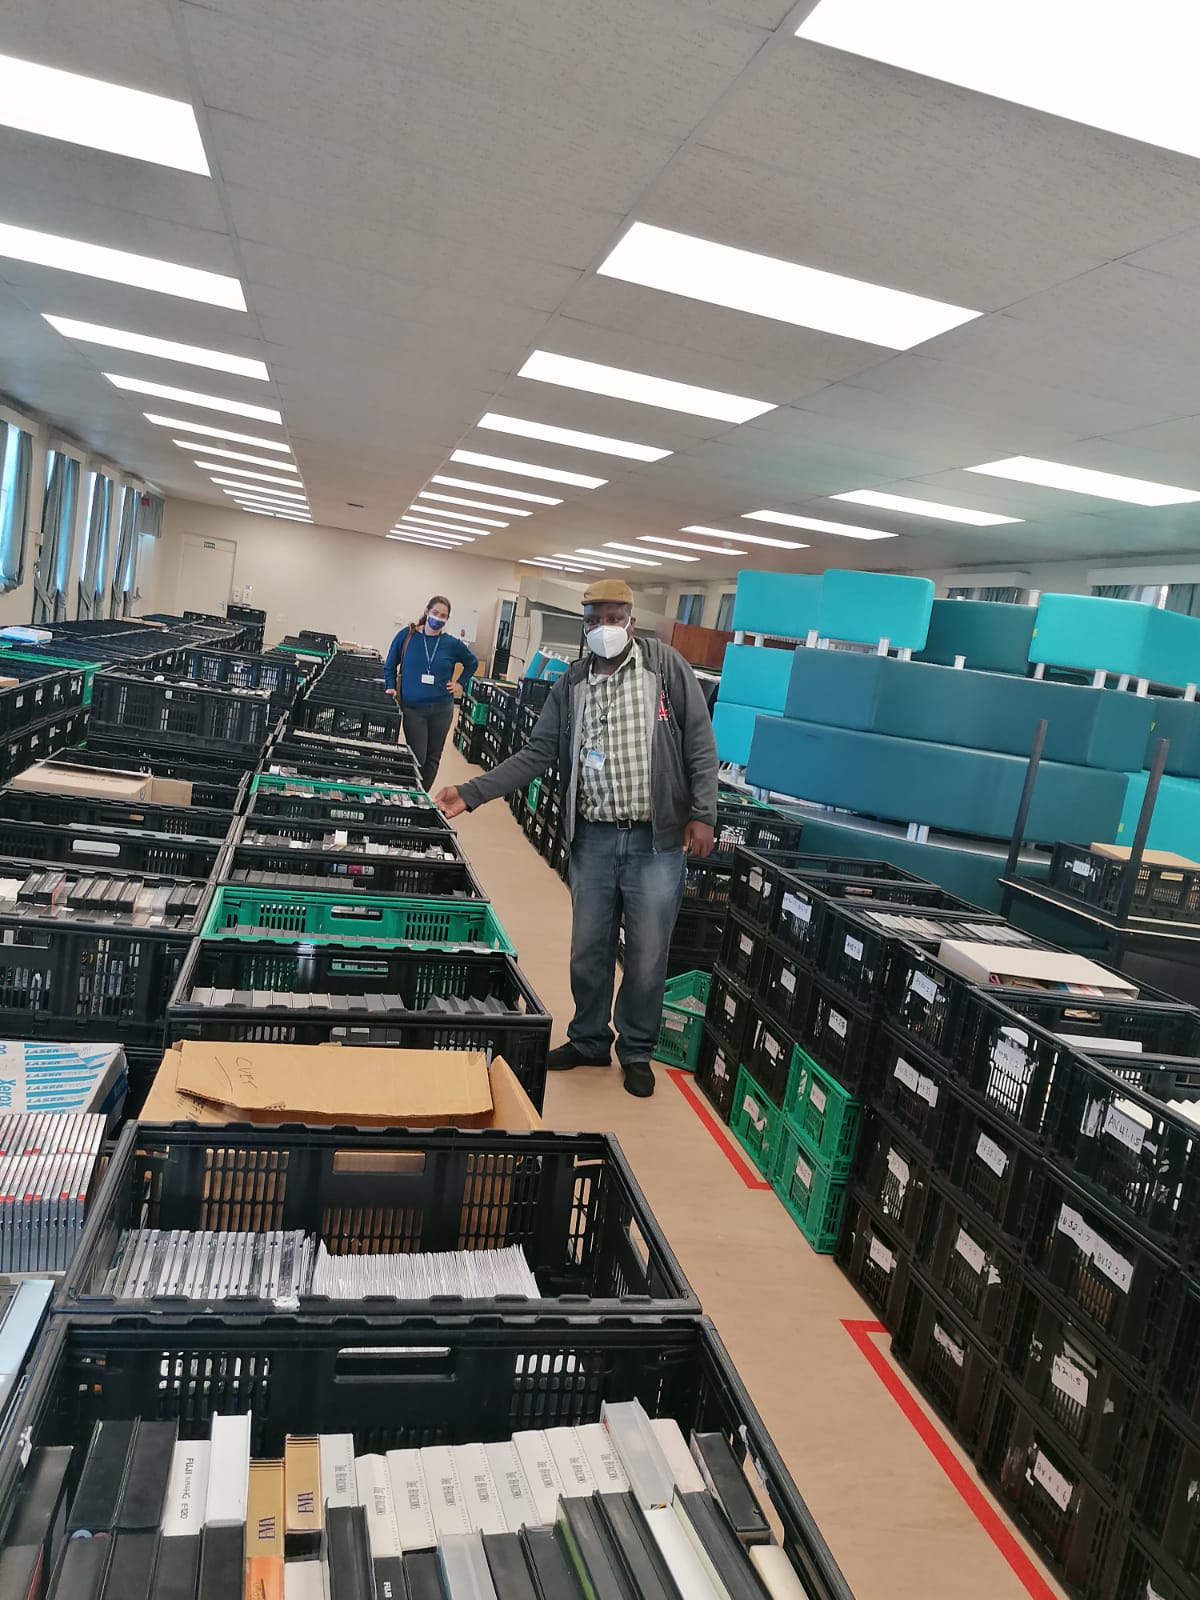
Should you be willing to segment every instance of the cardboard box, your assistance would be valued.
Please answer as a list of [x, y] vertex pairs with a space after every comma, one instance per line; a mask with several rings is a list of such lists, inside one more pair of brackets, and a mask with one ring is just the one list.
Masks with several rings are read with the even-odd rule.
[[90, 798], [189, 806], [192, 802], [192, 784], [187, 781], [130, 771], [96, 769], [52, 761], [35, 763], [9, 780], [12, 787], [22, 790]]
[[1124, 978], [1079, 955], [1051, 950], [948, 939], [940, 945], [938, 953], [940, 960], [975, 984], [993, 987], [1042, 987], [1060, 992], [1100, 993], [1134, 998], [1139, 993], [1137, 987]]
[[[1200, 870], [1200, 863], [1182, 855], [1169, 851], [1147, 849], [1142, 853], [1145, 864], [1175, 869]], [[1131, 854], [1131, 847], [1105, 843], [1094, 843], [1089, 847], [1092, 852], [1114, 860], [1129, 861]]]
[[543, 1127], [542, 1120], [505, 1061], [497, 1057], [489, 1066], [483, 1053], [346, 1047], [335, 1044], [302, 1046], [213, 1041], [184, 1041], [166, 1052], [140, 1115], [143, 1122], [185, 1121], [208, 1126], [240, 1121], [271, 1125], [288, 1122], [319, 1126], [499, 1128], [516, 1132]]

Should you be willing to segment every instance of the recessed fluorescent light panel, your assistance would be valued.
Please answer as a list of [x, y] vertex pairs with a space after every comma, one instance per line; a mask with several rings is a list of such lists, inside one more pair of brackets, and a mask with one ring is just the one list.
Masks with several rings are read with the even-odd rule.
[[[293, 499], [304, 500], [308, 498], [300, 489], [292, 490], [280, 488], [269, 491], [265, 489], [257, 491], [263, 498], [269, 497], [279, 499]], [[245, 483], [231, 478], [213, 476], [212, 481], [221, 487], [230, 489], [239, 490], [244, 493], [252, 492]]]
[[530, 477], [592, 490], [604, 486], [608, 480], [553, 468], [540, 466], [467, 450], [455, 450], [451, 456], [451, 460], [464, 464], [525, 477]]
[[0, 125], [208, 177], [209, 169], [193, 107], [184, 102], [0, 54]]
[[243, 312], [247, 309], [239, 280], [233, 277], [0, 222], [0, 256]]
[[693, 299], [896, 350], [907, 350], [981, 315], [977, 311], [641, 223], [635, 222], [598, 269], [599, 274]]
[[302, 493], [277, 493], [268, 489], [245, 487], [243, 488], [226, 488], [224, 492], [237, 499], [251, 499], [265, 503], [293, 506], [298, 504], [307, 506], [307, 496]]
[[391, 531], [403, 533], [409, 532], [423, 536], [432, 536], [444, 539], [449, 543], [474, 542], [474, 535], [470, 534], [454, 532], [400, 522]]
[[198, 452], [214, 457], [268, 467], [277, 471], [298, 472], [297, 468], [290, 462], [278, 461], [250, 454], [217, 448], [198, 440], [176, 439], [172, 442], [182, 449], [194, 453]]
[[274, 475], [245, 468], [229, 466], [218, 461], [202, 460], [198, 459], [195, 464], [203, 470], [221, 474], [233, 479], [248, 479], [291, 488], [300, 486], [297, 479], [280, 478]]
[[659, 461], [669, 455], [671, 451], [605, 436], [534, 423], [498, 414], [488, 413], [479, 418], [478, 427], [594, 452], [647, 462]]
[[178, 342], [105, 327], [55, 315], [43, 314], [46, 321], [66, 338], [201, 367], [261, 381], [269, 381], [269, 371], [262, 361]]
[[1200, 124], [1194, 111], [1195, 9], [1176, 0], [1145, 0], [1123, 27], [1112, 8], [1041, 0], [1008, 0], [1002, 28], [980, 28], [977, 8], [953, 0], [823, 0], [796, 31], [799, 37], [1126, 137], [1200, 157]]
[[290, 447], [284, 443], [221, 428], [212, 427], [195, 422], [144, 412], [145, 419], [155, 425], [206, 437], [211, 437], [250, 445], [290, 455]]
[[274, 514], [279, 518], [285, 520], [289, 520], [311, 524], [313, 520], [311, 516], [298, 513], [292, 513], [280, 511]]
[[587, 565], [590, 571], [621, 570], [622, 563], [618, 560], [608, 557], [601, 561], [592, 560], [582, 561], [578, 556], [565, 553], [553, 553], [550, 559], [580, 565]]
[[742, 515], [746, 519], [826, 533], [832, 535], [865, 541], [874, 541], [895, 538], [896, 534], [887, 531], [871, 529], [768, 510], [761, 510]]
[[776, 408], [775, 404], [707, 389], [618, 368], [536, 350], [519, 371], [518, 376], [586, 392], [617, 398], [692, 415], [735, 423], [743, 423]]
[[491, 530], [470, 527], [453, 523], [404, 515], [398, 519], [397, 526], [409, 526], [434, 531], [476, 536], [490, 536]]
[[278, 410], [202, 393], [172, 387], [112, 373], [104, 373], [105, 377], [119, 389], [129, 392], [148, 395], [198, 407], [227, 413], [269, 423], [282, 424], [282, 416]]
[[975, 473], [1147, 507], [1200, 502], [1200, 492], [1144, 480], [1027, 457], [1014, 457], [975, 466], [965, 469]]
[[530, 510], [516, 508], [501, 504], [444, 494], [439, 492], [423, 490], [418, 494], [417, 499], [423, 501], [431, 501], [458, 506], [465, 506], [480, 510], [494, 510], [517, 516], [528, 516], [534, 514]]
[[702, 525], [689, 525], [680, 530], [685, 533], [722, 540], [736, 539], [744, 543], [749, 543], [761, 546], [787, 550], [797, 550], [809, 548], [806, 544], [765, 536], [748, 534], [739, 529], [735, 532], [712, 528]]
[[[641, 556], [626, 555], [622, 559], [620, 565], [660, 566], [662, 562], [646, 559]], [[607, 551], [578, 547], [578, 555], [591, 556], [603, 562], [607, 557]]]
[[1005, 516], [872, 490], [861, 490], [830, 496], [835, 500], [974, 526], [991, 526], [1018, 523], [1025, 519]]
[[440, 474], [436, 474], [429, 480], [433, 483], [448, 487], [456, 487], [483, 493], [499, 494], [511, 499], [551, 506], [563, 504], [561, 499], [526, 491], [513, 489], [500, 485], [479, 482]]
[[[483, 517], [456, 510], [452, 513], [446, 513], [448, 521], [452, 514], [454, 520], [488, 527], [501, 528], [509, 526], [507, 522], [493, 518]], [[423, 506], [418, 501], [407, 508], [410, 513], [421, 516], [428, 512], [431, 517], [435, 514], [435, 508]]]
[[[631, 545], [615, 542], [606, 542], [606, 548], [642, 556], [647, 554], [636, 545]], [[655, 551], [654, 554], [661, 555], [663, 560], [677, 561], [691, 563], [700, 560], [694, 556], [669, 554], [665, 551]]]
[[391, 532], [384, 537], [400, 542], [420, 545], [429, 548], [439, 549], [448, 552], [453, 551], [459, 547], [453, 544], [438, 540], [432, 536], [427, 538], [414, 535]]
[[656, 536], [639, 536], [639, 543], [648, 543], [653, 545], [701, 552], [705, 554], [731, 556], [745, 556], [745, 551], [728, 547], [710, 546], [697, 543]]

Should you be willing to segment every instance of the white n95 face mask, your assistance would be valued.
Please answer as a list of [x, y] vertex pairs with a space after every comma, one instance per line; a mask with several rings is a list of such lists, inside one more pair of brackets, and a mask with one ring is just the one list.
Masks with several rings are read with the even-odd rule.
[[606, 659], [610, 659], [620, 655], [629, 643], [630, 637], [627, 628], [615, 625], [600, 625], [588, 630], [585, 636], [587, 644], [593, 654]]

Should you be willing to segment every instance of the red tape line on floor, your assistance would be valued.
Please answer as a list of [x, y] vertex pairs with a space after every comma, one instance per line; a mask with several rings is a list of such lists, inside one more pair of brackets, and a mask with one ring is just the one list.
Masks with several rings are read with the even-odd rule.
[[874, 1340], [874, 1336], [887, 1332], [880, 1322], [844, 1319], [842, 1324], [1004, 1559], [1032, 1600], [1056, 1600], [1056, 1594], [1003, 1517], [988, 1500], [980, 1484], [954, 1453]]
[[748, 1188], [762, 1190], [770, 1189], [770, 1184], [738, 1154], [725, 1137], [720, 1123], [693, 1087], [690, 1073], [678, 1068], [666, 1068], [667, 1074], [675, 1084], [742, 1180]]

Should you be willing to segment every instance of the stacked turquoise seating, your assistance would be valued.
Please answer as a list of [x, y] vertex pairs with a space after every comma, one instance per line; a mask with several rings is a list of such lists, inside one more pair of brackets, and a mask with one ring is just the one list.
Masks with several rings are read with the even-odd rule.
[[1042, 596], [1030, 650], [1030, 661], [1046, 665], [1126, 675], [1131, 678], [1181, 688], [1200, 681], [1200, 619], [1139, 603], [1092, 596], [1049, 594]]
[[739, 573], [732, 620], [732, 629], [749, 634], [802, 640], [818, 627], [823, 583], [821, 575], [795, 574], [745, 570]]
[[726, 648], [717, 699], [713, 713], [713, 726], [721, 761], [744, 766], [748, 758], [755, 717], [761, 712], [782, 713], [787, 694], [793, 652], [773, 647], [730, 644]]
[[[1200, 779], [1168, 776], [1161, 779], [1146, 845], [1149, 849], [1171, 851], [1194, 860], [1200, 860]], [[1147, 771], [1129, 773], [1126, 800], [1114, 840], [1125, 845], [1132, 845], [1149, 777]], [[1087, 843], [1093, 842], [1078, 830], [1062, 837]], [[1096, 835], [1095, 839], [1108, 839], [1108, 835]]]
[[818, 629], [821, 638], [870, 644], [886, 639], [892, 650], [919, 650], [925, 644], [936, 589], [931, 580], [914, 577], [829, 568], [822, 579]]
[[967, 668], [1024, 676], [1028, 674], [1030, 646], [1037, 615], [1037, 607], [999, 602], [959, 600], [934, 600], [925, 645], [913, 658], [926, 663], [953, 666], [960, 656]]

